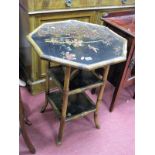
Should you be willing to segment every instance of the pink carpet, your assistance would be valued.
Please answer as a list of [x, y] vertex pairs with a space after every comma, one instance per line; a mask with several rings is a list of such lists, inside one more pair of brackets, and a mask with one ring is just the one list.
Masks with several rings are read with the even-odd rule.
[[[36, 155], [134, 155], [135, 150], [134, 149], [134, 125], [134, 116], [135, 108], [134, 103], [136, 102], [132, 99], [133, 91], [133, 87], [123, 90], [119, 97], [113, 112], [111, 114], [108, 110], [108, 104], [110, 103], [113, 90], [113, 86], [108, 85], [105, 91], [103, 102], [100, 107], [99, 114], [100, 129], [96, 129], [94, 125], [93, 114], [91, 114], [85, 118], [84, 118], [66, 123], [62, 145], [57, 146], [55, 142], [56, 136], [58, 131], [59, 123], [53, 111], [51, 111], [51, 107], [49, 106], [46, 112], [42, 114], [39, 112], [44, 100], [45, 95], [41, 94], [36, 96], [32, 96], [26, 89], [22, 89], [22, 96], [27, 114], [33, 125], [31, 126], [27, 126], [27, 130], [30, 138], [36, 149]], [[22, 136], [20, 136], [20, 155], [28, 155], [30, 154], [23, 140]], [[88, 93], [94, 101], [96, 99], [96, 95], [91, 95], [88, 91]]]

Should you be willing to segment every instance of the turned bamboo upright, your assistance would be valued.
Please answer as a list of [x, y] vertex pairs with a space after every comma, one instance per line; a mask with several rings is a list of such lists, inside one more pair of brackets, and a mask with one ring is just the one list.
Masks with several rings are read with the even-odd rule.
[[102, 101], [104, 90], [106, 83], [109, 70], [109, 66], [105, 66], [103, 69], [103, 74], [102, 75], [103, 79], [102, 77], [103, 84], [104, 85], [100, 86], [99, 92], [97, 97], [96, 110], [94, 114], [94, 117], [96, 128], [100, 128], [98, 120], [98, 114], [99, 106]]
[[48, 95], [50, 92], [50, 77], [49, 79], [50, 75], [49, 74], [50, 62], [47, 62], [46, 71], [46, 76], [45, 89], [45, 105], [41, 108], [40, 112], [42, 113], [45, 112], [46, 109], [48, 104]]
[[65, 76], [64, 83], [63, 98], [62, 110], [61, 115], [60, 125], [58, 137], [57, 142], [59, 144], [61, 144], [61, 142], [64, 130], [66, 115], [68, 103], [69, 89], [70, 76], [71, 68], [70, 66], [66, 66]]

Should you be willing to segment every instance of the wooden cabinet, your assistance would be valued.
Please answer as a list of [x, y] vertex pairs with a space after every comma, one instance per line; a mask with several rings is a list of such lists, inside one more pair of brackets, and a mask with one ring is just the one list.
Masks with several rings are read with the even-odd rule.
[[[20, 3], [25, 6], [27, 7], [28, 11], [33, 11], [44, 10], [48, 10], [64, 9], [68, 8], [66, 0], [20, 0]], [[71, 0], [71, 8], [76, 8], [93, 7], [108, 6], [125, 5], [129, 5], [134, 4], [135, 1], [133, 0], [125, 0], [127, 1], [119, 0]]]
[[[126, 4], [122, 4], [121, 0], [72, 0], [72, 4], [71, 7], [67, 7], [65, 0], [20, 0], [20, 56], [20, 71], [21, 73], [25, 78], [29, 86], [30, 90], [32, 94], [36, 94], [41, 92], [44, 91], [45, 86], [44, 85], [46, 74], [46, 62], [42, 60], [41, 61], [39, 57], [34, 51], [34, 49], [31, 49], [26, 39], [26, 35], [30, 32], [32, 31], [41, 24], [45, 22], [59, 21], [62, 20], [74, 19], [87, 22], [102, 24], [101, 20], [100, 19], [103, 14], [104, 13], [113, 10], [124, 10], [129, 9], [134, 7], [134, 0], [127, 0]], [[53, 65], [58, 65], [56, 64], [50, 64]], [[52, 81], [51, 84], [53, 85]]]

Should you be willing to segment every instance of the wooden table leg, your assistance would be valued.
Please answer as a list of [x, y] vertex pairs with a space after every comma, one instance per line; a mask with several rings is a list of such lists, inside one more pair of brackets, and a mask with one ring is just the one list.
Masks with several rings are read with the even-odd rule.
[[[20, 99], [18, 100], [20, 101], [19, 106], [19, 115], [20, 129], [21, 132], [26, 145], [27, 145], [28, 148], [31, 153], [35, 153], [36, 152], [34, 147], [29, 138], [25, 127], [25, 123], [24, 118], [25, 118], [24, 113], [24, 109], [21, 98], [21, 95], [19, 94]], [[20, 91], [19, 92], [20, 94]]]
[[48, 103], [48, 98], [47, 97], [50, 91], [49, 80], [50, 75], [49, 77], [50, 62], [48, 62], [47, 65], [46, 69], [47, 67], [46, 76], [45, 89], [46, 87], [45, 96], [45, 103], [41, 109], [40, 112], [43, 113], [44, 113], [47, 107]]
[[117, 85], [119, 86], [116, 86], [113, 94], [112, 100], [110, 106], [109, 111], [112, 112], [114, 107], [114, 103], [116, 102], [117, 98], [118, 97], [121, 90], [122, 85], [121, 82]]
[[66, 115], [68, 103], [68, 94], [69, 88], [70, 76], [71, 68], [70, 66], [66, 66], [65, 76], [64, 83], [63, 98], [63, 102], [62, 106], [61, 117], [59, 131], [57, 140], [57, 144], [61, 144], [62, 139], [64, 130], [65, 122]]
[[96, 128], [100, 128], [98, 121], [98, 114], [99, 106], [102, 101], [104, 90], [106, 83], [109, 70], [110, 66], [106, 66], [105, 68], [104, 66], [102, 79], [104, 83], [101, 87], [100, 87], [97, 99], [96, 108], [96, 110], [94, 114], [94, 119], [96, 127]]
[[110, 105], [109, 111], [112, 112], [114, 107], [114, 103], [115, 103], [120, 92], [124, 82], [124, 78], [125, 79], [128, 68], [129, 65], [134, 51], [135, 45], [135, 41], [133, 38], [132, 42], [128, 58], [127, 59], [127, 63], [126, 61], [125, 67], [120, 80], [118, 83], [118, 84], [115, 89], [112, 99], [112, 101]]
[[[26, 114], [24, 109], [22, 112], [22, 113], [24, 120], [25, 124], [28, 124], [26, 125], [31, 126], [32, 124], [30, 120], [29, 120], [27, 115]], [[21, 85], [19, 88], [19, 96], [20, 100], [22, 103], [23, 105], [23, 101], [21, 100], [21, 96], [20, 87], [22, 87]], [[23, 87], [24, 87], [24, 86], [23, 85]]]

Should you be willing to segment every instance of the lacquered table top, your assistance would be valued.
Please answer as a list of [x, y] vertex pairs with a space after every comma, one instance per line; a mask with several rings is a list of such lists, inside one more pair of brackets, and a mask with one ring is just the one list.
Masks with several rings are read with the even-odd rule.
[[100, 26], [95, 24], [92, 24], [75, 20], [68, 20], [66, 21], [56, 22], [52, 22], [43, 24], [39, 27], [29, 34], [27, 38], [41, 58], [59, 63], [65, 65], [69, 65], [73, 67], [91, 70], [92, 69], [103, 67], [104, 65], [108, 65], [124, 61], [126, 60], [127, 46], [127, 40], [112, 31], [108, 28], [104, 26]]

